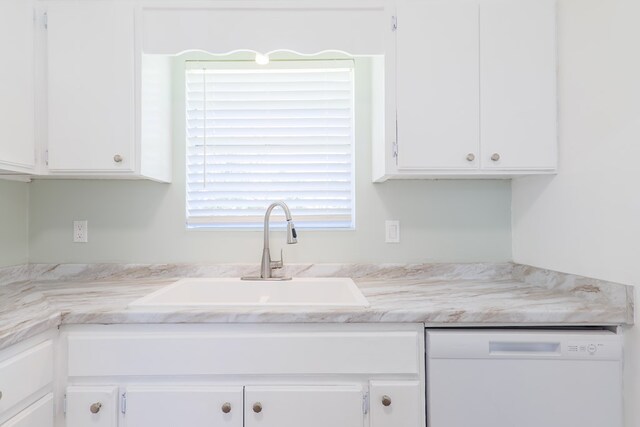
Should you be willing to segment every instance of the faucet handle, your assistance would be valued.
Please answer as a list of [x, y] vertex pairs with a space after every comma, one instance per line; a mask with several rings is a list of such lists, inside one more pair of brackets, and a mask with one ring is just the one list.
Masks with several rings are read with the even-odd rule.
[[271, 269], [279, 269], [283, 268], [283, 251], [281, 248], [281, 253], [280, 260], [275, 261], [271, 261]]

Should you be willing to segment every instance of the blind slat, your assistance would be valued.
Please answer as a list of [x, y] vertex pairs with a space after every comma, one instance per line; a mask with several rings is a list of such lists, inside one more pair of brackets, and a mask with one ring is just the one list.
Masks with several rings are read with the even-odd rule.
[[264, 144], [256, 145], [216, 145], [210, 144], [206, 148], [202, 145], [198, 145], [188, 148], [187, 154], [188, 158], [188, 162], [196, 162], [200, 163], [204, 161], [204, 156], [224, 156], [228, 155], [265, 156], [288, 156], [311, 155], [317, 156], [324, 155], [351, 155], [351, 146], [342, 144], [326, 145], [268, 145]]
[[289, 136], [259, 136], [255, 137], [225, 136], [220, 136], [208, 137], [204, 142], [204, 136], [200, 136], [188, 137], [187, 142], [188, 149], [192, 146], [204, 146], [206, 141], [206, 146], [241, 146], [245, 145], [269, 147], [272, 146], [293, 146], [316, 145], [320, 144], [324, 146], [331, 145], [346, 145], [351, 147], [350, 136], [341, 137], [329, 136], [308, 135], [303, 137]]

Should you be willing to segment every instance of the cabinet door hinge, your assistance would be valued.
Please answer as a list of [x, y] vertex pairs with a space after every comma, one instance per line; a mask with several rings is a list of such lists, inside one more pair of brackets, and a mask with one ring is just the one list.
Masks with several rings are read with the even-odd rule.
[[63, 414], [65, 414], [66, 416], [67, 410], [67, 395], [65, 394], [63, 398]]
[[369, 411], [370, 401], [369, 396], [369, 392], [365, 392], [363, 395], [363, 405], [362, 410], [363, 408], [363, 414], [367, 415]]
[[49, 153], [48, 148], [46, 151], [45, 149], [44, 158], [45, 163], [48, 167], [49, 163]]
[[44, 12], [43, 17], [43, 23], [44, 29], [48, 29], [48, 13], [46, 12]]
[[395, 141], [393, 142], [392, 149], [392, 154], [394, 159], [397, 167], [398, 163], [398, 126], [397, 113], [396, 111], [395, 126]]
[[392, 147], [392, 155], [395, 160], [395, 161], [397, 165], [398, 159], [398, 142], [396, 141], [394, 141]]
[[397, 15], [396, 17], [395, 15], [391, 17], [391, 29], [392, 31], [396, 31], [398, 27], [397, 20]]
[[126, 414], [126, 392], [124, 393], [122, 393], [120, 399], [120, 404], [121, 412], [122, 414]]

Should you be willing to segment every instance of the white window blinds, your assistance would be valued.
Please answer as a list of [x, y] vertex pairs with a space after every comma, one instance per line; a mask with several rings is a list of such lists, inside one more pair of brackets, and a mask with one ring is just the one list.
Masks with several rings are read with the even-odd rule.
[[[187, 224], [189, 228], [208, 227], [262, 227], [265, 210], [272, 201], [283, 200], [290, 206], [297, 228], [352, 228], [354, 224], [354, 113], [353, 61], [294, 61], [272, 62], [268, 67], [230, 62], [188, 62], [186, 72], [187, 166]], [[282, 214], [277, 209], [273, 215]]]

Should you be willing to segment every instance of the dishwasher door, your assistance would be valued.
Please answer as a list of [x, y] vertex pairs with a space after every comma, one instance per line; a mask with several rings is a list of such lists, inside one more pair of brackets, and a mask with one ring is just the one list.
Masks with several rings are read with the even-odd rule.
[[476, 330], [427, 330], [427, 413], [428, 427], [623, 427], [622, 388], [622, 343], [620, 335], [605, 331], [548, 331], [504, 330], [498, 331]]

